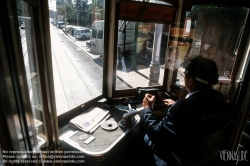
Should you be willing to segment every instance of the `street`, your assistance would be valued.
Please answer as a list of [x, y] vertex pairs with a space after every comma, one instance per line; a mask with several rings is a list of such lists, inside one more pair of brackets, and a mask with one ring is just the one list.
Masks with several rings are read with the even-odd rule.
[[[55, 93], [57, 112], [57, 116], [72, 109], [102, 94], [102, 75], [103, 71], [102, 64], [102, 60], [99, 55], [94, 54], [90, 53], [89, 49], [86, 45], [87, 41], [77, 40], [72, 36], [68, 35], [68, 36], [60, 29], [58, 29], [51, 24], [51, 29], [50, 27], [51, 34], [52, 56]], [[130, 68], [130, 61], [127, 59], [125, 59], [126, 72], [117, 64], [117, 69], [116, 90], [148, 86], [148, 82], [149, 66], [139, 65], [137, 63], [137, 70], [133, 72]], [[162, 83], [163, 79], [163, 70], [165, 69], [161, 68], [159, 82]]]
[[[86, 41], [77, 40], [73, 37], [65, 34], [62, 30], [57, 28], [51, 24], [50, 28], [52, 53], [53, 77], [57, 114], [58, 115], [62, 114], [81, 105], [102, 94], [102, 87], [103, 77], [102, 58], [98, 55], [90, 53], [90, 49], [86, 45]], [[148, 82], [149, 66], [140, 65], [136, 65], [137, 70], [131, 70], [130, 67], [131, 58], [126, 56], [123, 62], [117, 59], [116, 84], [116, 90], [148, 86]], [[27, 47], [25, 30], [22, 29], [20, 32], [25, 66], [27, 75], [27, 78], [31, 79], [37, 75], [36, 71], [30, 70], [30, 62], [28, 52]], [[34, 99], [33, 103], [36, 108], [40, 107], [39, 88], [31, 88], [36, 86], [36, 82], [31, 81], [29, 85], [30, 90], [30, 94]], [[159, 81], [161, 84], [163, 80], [164, 69], [162, 67], [161, 69]]]
[[[101, 63], [100, 56], [92, 57], [83, 50], [65, 35], [61, 29], [58, 29], [51, 24], [51, 34], [52, 54], [53, 70], [55, 90], [55, 94], [57, 111], [57, 116], [84, 103], [102, 94], [102, 72], [103, 74]], [[85, 42], [82, 42], [83, 45], [86, 44]]]

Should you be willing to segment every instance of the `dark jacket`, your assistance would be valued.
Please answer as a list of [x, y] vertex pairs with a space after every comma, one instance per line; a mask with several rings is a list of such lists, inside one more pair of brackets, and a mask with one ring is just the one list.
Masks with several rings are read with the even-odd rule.
[[[211, 134], [221, 130], [229, 121], [229, 106], [225, 101], [223, 95], [217, 91], [213, 90], [206, 90], [195, 93], [189, 97], [190, 98], [177, 100], [175, 104], [170, 107], [162, 120], [158, 120], [153, 114], [153, 110], [150, 108], [145, 109], [141, 114], [143, 124], [147, 135], [152, 142], [154, 151], [156, 155], [160, 158], [164, 160], [165, 156], [169, 156], [165, 154], [172, 153], [172, 152], [176, 154], [181, 158], [183, 162], [191, 165], [195, 165], [193, 160], [203, 160], [209, 156], [215, 154], [207, 154], [210, 153], [215, 153], [214, 151], [218, 150], [214, 146], [212, 150], [208, 150], [203, 146], [204, 142]], [[208, 147], [211, 148], [210, 144]], [[194, 161], [197, 162], [202, 162], [200, 161]], [[216, 140], [213, 138], [214, 142]]]

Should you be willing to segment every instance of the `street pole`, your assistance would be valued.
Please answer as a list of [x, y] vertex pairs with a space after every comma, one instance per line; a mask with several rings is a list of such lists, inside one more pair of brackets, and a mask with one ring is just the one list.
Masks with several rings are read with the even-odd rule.
[[77, 27], [79, 25], [78, 12], [78, 0], [77, 1], [77, 5], [76, 3], [77, 8], [76, 6], [77, 16]]
[[137, 57], [136, 53], [137, 49], [137, 44], [138, 30], [139, 23], [137, 22], [135, 23], [134, 36], [134, 47], [133, 51], [132, 58], [131, 68], [136, 71], [137, 70], [136, 65], [136, 55]]
[[159, 84], [160, 68], [160, 48], [161, 44], [162, 34], [163, 25], [161, 24], [155, 24], [155, 28], [154, 39], [152, 55], [152, 60], [150, 65], [149, 82], [149, 86], [154, 86]]
[[66, 22], [67, 24], [66, 19], [66, 5], [65, 0], [64, 1], [65, 10], [64, 17], [65, 22], [64, 20], [65, 23], [64, 26], [65, 33], [67, 36], [67, 29], [66, 25], [67, 27]]

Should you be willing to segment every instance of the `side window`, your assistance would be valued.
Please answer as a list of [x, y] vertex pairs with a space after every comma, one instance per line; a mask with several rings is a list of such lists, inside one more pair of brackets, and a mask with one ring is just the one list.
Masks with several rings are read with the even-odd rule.
[[[117, 51], [118, 58], [116, 58], [116, 65], [114, 65], [115, 76], [110, 77], [115, 83], [112, 88], [108, 93], [115, 97], [123, 97], [133, 95], [137, 95], [136, 89], [139, 87], [157, 87], [161, 91], [165, 90], [165, 74], [166, 52], [168, 43], [168, 39], [170, 27], [170, 23], [174, 22], [174, 20], [176, 13], [176, 8], [172, 6], [153, 4], [155, 5], [149, 5], [145, 8], [146, 3], [139, 3], [132, 1], [119, 1], [119, 10], [116, 11], [117, 17], [115, 20], [115, 26], [111, 27], [115, 34], [115, 51]], [[142, 8], [143, 10], [142, 15], [138, 14]]]
[[[165, 65], [166, 60], [166, 56], [167, 42], [169, 41], [164, 41], [165, 36], [169, 35], [169, 24], [156, 24], [153, 22], [136, 22], [121, 20], [119, 20], [119, 26], [117, 37], [117, 41], [118, 45], [121, 49], [121, 52], [119, 56], [125, 57], [117, 60], [117, 69], [116, 90], [130, 89], [138, 87], [159, 86], [163, 86], [163, 81], [165, 67], [160, 67]], [[133, 73], [131, 71], [136, 68], [140, 74], [135, 77], [132, 76]], [[149, 65], [154, 63], [155, 69], [155, 73], [149, 74], [153, 65]], [[155, 49], [156, 54], [153, 54], [153, 49]], [[156, 47], [157, 44], [160, 47]], [[153, 40], [156, 38], [158, 40]]]
[[[214, 7], [210, 6], [193, 6], [191, 11], [186, 15], [186, 21], [182, 24], [186, 26], [179, 31], [179, 36], [184, 36], [180, 39], [185, 42], [189, 44], [184, 44], [177, 47], [177, 57], [173, 57], [175, 66], [178, 67], [178, 72], [169, 83], [167, 86], [170, 88], [176, 81], [176, 76], [181, 86], [185, 86], [184, 79], [184, 72], [189, 60], [190, 59], [196, 56], [200, 56], [214, 60], [216, 63], [219, 71], [219, 77], [218, 84], [214, 86], [214, 89], [218, 90], [223, 93], [226, 98], [229, 98], [231, 94], [230, 90], [232, 85], [230, 84], [232, 76], [233, 70], [238, 70], [234, 66], [240, 41], [246, 18], [248, 12], [247, 8]], [[171, 45], [169, 49], [169, 58], [174, 52], [175, 45]], [[171, 28], [171, 32], [177, 32], [177, 28]], [[173, 38], [177, 34], [171, 33], [169, 38]], [[201, 17], [207, 14], [205, 13], [212, 13], [206, 16], [208, 17]], [[172, 69], [172, 73], [175, 73], [176, 68]], [[232, 27], [234, 28], [227, 28]]]
[[97, 30], [92, 30], [92, 38], [96, 38], [97, 34]]
[[96, 38], [101, 39], [103, 38], [103, 31], [99, 30], [98, 33], [98, 37]]

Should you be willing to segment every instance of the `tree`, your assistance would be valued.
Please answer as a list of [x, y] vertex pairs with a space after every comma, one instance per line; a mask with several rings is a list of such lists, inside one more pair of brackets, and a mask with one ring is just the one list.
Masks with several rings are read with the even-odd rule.
[[93, 6], [95, 8], [94, 13], [94, 18], [95, 16], [94, 20], [103, 20], [105, 15], [105, 7], [104, 5], [105, 1], [103, 0], [92, 0]]
[[[65, 17], [66, 15], [66, 21], [70, 21], [67, 19], [71, 18], [70, 16], [74, 13], [74, 9], [73, 7], [72, 0], [58, 0], [57, 2], [56, 0], [57, 15], [63, 15]], [[64, 19], [65, 21], [65, 18]]]
[[86, 26], [88, 23], [87, 19], [88, 17], [88, 11], [87, 13], [88, 5], [88, 0], [75, 0], [73, 4], [73, 5], [75, 9], [76, 18], [77, 22], [77, 25], [82, 26]]

